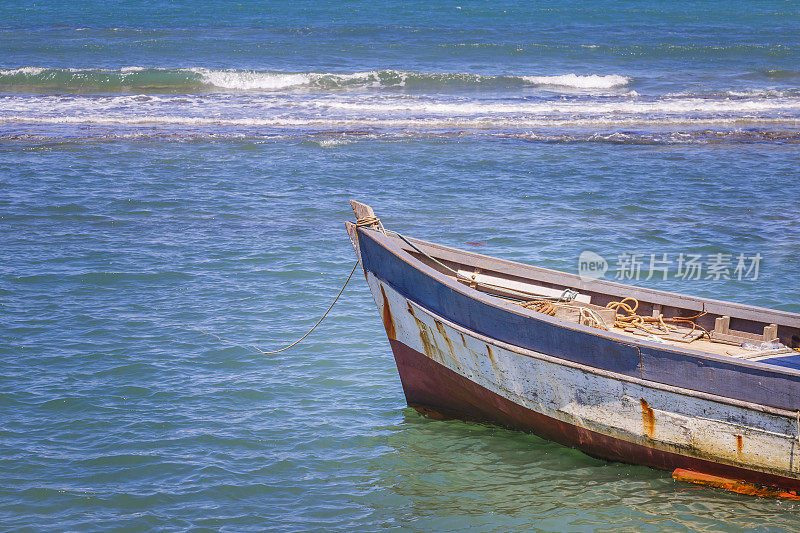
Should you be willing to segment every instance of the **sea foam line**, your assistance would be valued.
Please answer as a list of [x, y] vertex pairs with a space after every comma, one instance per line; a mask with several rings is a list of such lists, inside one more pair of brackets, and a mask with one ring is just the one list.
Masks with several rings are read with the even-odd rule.
[[304, 117], [325, 115], [329, 118], [401, 118], [411, 114], [421, 118], [425, 116], [444, 117], [482, 116], [488, 119], [512, 115], [550, 117], [569, 115], [589, 117], [601, 115], [606, 117], [640, 115], [657, 119], [662, 116], [684, 115], [688, 117], [713, 116], [760, 118], [767, 114], [772, 118], [777, 114], [789, 119], [796, 119], [800, 114], [800, 96], [766, 98], [759, 96], [748, 98], [723, 96], [715, 98], [689, 97], [642, 97], [626, 94], [615, 97], [546, 98], [504, 100], [396, 93], [378, 95], [353, 93], [323, 94], [294, 94], [282, 96], [253, 94], [235, 95], [213, 93], [194, 95], [108, 95], [96, 96], [74, 95], [0, 95], [0, 115], [69, 115], [92, 116], [111, 113], [130, 116], [175, 114], [225, 117], [242, 116], [257, 118], [277, 113], [283, 116]]
[[632, 126], [643, 127], [685, 126], [691, 127], [745, 125], [759, 126], [776, 125], [800, 125], [800, 118], [705, 117], [699, 118], [679, 116], [654, 120], [645, 116], [591, 117], [568, 116], [558, 117], [453, 117], [407, 118], [403, 117], [389, 118], [385, 117], [343, 118], [286, 118], [274, 117], [252, 118], [222, 118], [167, 116], [141, 116], [135, 117], [113, 116], [34, 116], [12, 115], [0, 118], [0, 123], [31, 124], [60, 124], [114, 126], [170, 126], [207, 127], [308, 128], [334, 129], [338, 128], [365, 129], [383, 128], [421, 131], [440, 128], [457, 128], [467, 130], [491, 130], [502, 129], [515, 130], [538, 127], [554, 128], [571, 127], [591, 128]]

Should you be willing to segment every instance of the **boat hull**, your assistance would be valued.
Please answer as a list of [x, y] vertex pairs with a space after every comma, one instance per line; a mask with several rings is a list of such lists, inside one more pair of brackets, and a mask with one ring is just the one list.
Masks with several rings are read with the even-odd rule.
[[487, 296], [429, 267], [396, 245], [391, 238], [375, 231], [359, 231], [353, 241], [364, 269], [390, 284], [400, 292], [427, 309], [474, 332], [513, 346], [572, 362], [626, 376], [715, 395], [795, 413], [800, 411], [800, 371], [787, 368], [691, 350], [691, 346], [684, 348], [618, 334], [536, 313], [509, 302]]
[[800, 490], [800, 453], [796, 418], [762, 411], [744, 403], [646, 381], [516, 347], [472, 331], [443, 318], [395, 289], [390, 283], [367, 271], [366, 276], [389, 338], [408, 404], [422, 412], [489, 422], [529, 432], [604, 459], [644, 465], [668, 471], [680, 468], [793, 490]]

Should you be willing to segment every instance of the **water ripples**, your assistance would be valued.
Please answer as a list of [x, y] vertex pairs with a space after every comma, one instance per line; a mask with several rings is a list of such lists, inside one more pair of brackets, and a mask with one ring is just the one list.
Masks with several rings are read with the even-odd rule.
[[[4, 229], [2, 274], [0, 471], [6, 482], [0, 490], [0, 516], [7, 527], [25, 527], [35, 520], [50, 530], [126, 527], [138, 529], [212, 528], [300, 530], [442, 529], [533, 530], [625, 528], [692, 529], [746, 528], [758, 523], [789, 529], [797, 517], [794, 504], [749, 498], [676, 484], [663, 472], [599, 461], [537, 438], [488, 426], [423, 418], [407, 408], [378, 314], [359, 275], [320, 329], [293, 351], [266, 357], [247, 346], [274, 349], [300, 337], [328, 305], [355, 261], [342, 222], [350, 218], [348, 198], [370, 201], [388, 228], [462, 248], [482, 240], [480, 252], [575, 272], [578, 254], [586, 248], [610, 255], [623, 252], [738, 251], [764, 253], [763, 277], [751, 282], [642, 282], [648, 286], [799, 311], [796, 295], [800, 282], [794, 250], [799, 242], [793, 151], [776, 145], [675, 145], [663, 146], [530, 143], [509, 137], [459, 140], [354, 141], [329, 145], [302, 141], [130, 141], [0, 145], [0, 208]], [[206, 331], [238, 344], [222, 343]]]

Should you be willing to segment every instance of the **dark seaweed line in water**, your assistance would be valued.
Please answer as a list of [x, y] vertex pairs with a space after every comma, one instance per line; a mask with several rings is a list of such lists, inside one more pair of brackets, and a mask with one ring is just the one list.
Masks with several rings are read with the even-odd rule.
[[379, 140], [383, 141], [432, 140], [455, 140], [465, 138], [543, 143], [597, 143], [644, 145], [707, 144], [800, 144], [800, 131], [772, 130], [747, 130], [717, 131], [711, 130], [660, 132], [642, 132], [622, 131], [563, 133], [538, 131], [516, 132], [489, 132], [469, 130], [442, 131], [388, 131], [357, 129], [325, 129], [316, 131], [272, 131], [268, 132], [248, 131], [182, 131], [74, 132], [63, 134], [41, 132], [0, 134], [0, 142], [98, 142], [124, 140], [154, 140], [177, 141], [206, 140], [237, 140], [258, 142], [281, 141], [317, 141], [331, 139], [350, 141]]

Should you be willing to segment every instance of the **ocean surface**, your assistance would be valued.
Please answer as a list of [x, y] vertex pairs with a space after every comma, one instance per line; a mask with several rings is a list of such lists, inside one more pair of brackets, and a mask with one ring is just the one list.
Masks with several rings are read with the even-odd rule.
[[[591, 250], [610, 262], [609, 278], [662, 289], [800, 312], [800, 8], [796, 2], [384, 2], [70, 2], [1, 2], [0, 8], [0, 529], [18, 531], [265, 531], [696, 531], [786, 531], [800, 528], [800, 505], [795, 502], [753, 498], [676, 482], [666, 472], [601, 461], [533, 436], [482, 424], [428, 419], [407, 408], [385, 333], [362, 276], [355, 275], [332, 313], [310, 337], [289, 352], [263, 355], [300, 337], [320, 317], [346, 279], [355, 259], [344, 229], [351, 197], [371, 204], [388, 229], [482, 253], [577, 273], [580, 253]], [[682, 274], [677, 258], [697, 256], [705, 269], [698, 276]], [[624, 256], [643, 259], [641, 276], [624, 270]], [[647, 279], [653, 256], [671, 265]]]

